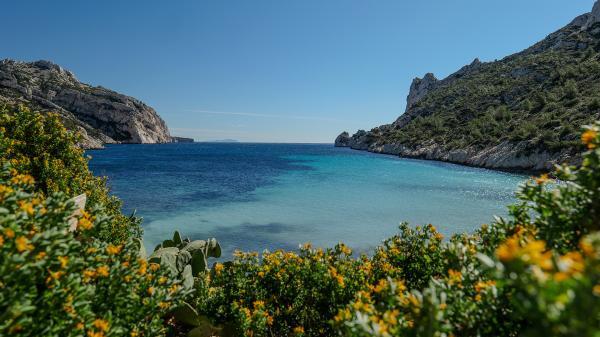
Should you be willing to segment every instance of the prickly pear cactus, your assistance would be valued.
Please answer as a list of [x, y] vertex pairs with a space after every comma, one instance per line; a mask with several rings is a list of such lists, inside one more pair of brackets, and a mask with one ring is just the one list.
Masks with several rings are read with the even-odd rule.
[[[175, 231], [172, 239], [164, 240], [161, 244], [157, 245], [153, 252], [148, 258], [149, 262], [157, 263], [170, 270], [173, 276], [181, 280], [184, 288], [188, 289], [192, 289], [194, 285], [194, 277], [207, 270], [208, 266], [208, 258], [219, 258], [221, 255], [221, 248], [217, 240], [213, 238], [206, 240], [197, 240], [193, 241], [188, 238], [183, 238], [179, 232]], [[170, 315], [179, 322], [194, 328], [188, 334], [189, 337], [206, 337], [215, 335], [219, 330], [211, 325], [209, 321], [203, 316], [199, 315], [195, 309], [190, 305], [186, 303], [184, 305], [175, 309]], [[144, 246], [140, 239], [140, 256], [146, 255]]]
[[208, 264], [207, 259], [211, 257], [216, 258], [221, 257], [221, 248], [217, 240], [213, 238], [206, 240], [198, 240], [192, 241], [188, 238], [183, 238], [179, 232], [175, 231], [172, 239], [165, 240], [155, 248], [153, 253], [149, 257], [150, 262], [158, 263], [167, 268], [171, 271], [173, 275], [183, 280], [183, 284], [187, 288], [193, 287], [194, 281], [193, 277], [202, 272], [207, 270]]

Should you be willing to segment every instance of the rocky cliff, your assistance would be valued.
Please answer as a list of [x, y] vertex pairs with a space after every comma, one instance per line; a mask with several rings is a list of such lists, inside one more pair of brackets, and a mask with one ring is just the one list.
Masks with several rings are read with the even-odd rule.
[[81, 146], [85, 148], [98, 148], [107, 143], [164, 143], [172, 141], [166, 124], [151, 107], [136, 99], [99, 86], [95, 87], [82, 83], [69, 71], [49, 61], [25, 62], [3, 59], [0, 63], [0, 103], [16, 104], [23, 103], [41, 111], [52, 111], [61, 114], [67, 128], [78, 131], [82, 136]]
[[493, 62], [482, 62], [477, 59], [441, 81], [430, 73], [413, 81], [407, 99], [406, 111], [393, 123], [379, 126], [368, 131], [360, 130], [351, 136], [343, 132], [336, 140], [336, 146], [347, 146], [355, 149], [418, 158], [446, 161], [488, 168], [516, 170], [547, 170], [562, 162], [575, 163], [580, 159], [575, 155], [580, 149], [579, 134], [582, 126], [600, 118], [600, 0], [590, 12], [577, 17], [568, 25], [521, 52]]

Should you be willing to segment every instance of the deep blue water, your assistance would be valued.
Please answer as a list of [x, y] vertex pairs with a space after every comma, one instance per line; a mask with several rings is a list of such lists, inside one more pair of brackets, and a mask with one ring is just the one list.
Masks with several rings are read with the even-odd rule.
[[296, 249], [300, 243], [309, 242], [319, 246], [330, 246], [342, 241], [361, 251], [367, 251], [395, 233], [400, 222], [407, 221], [414, 225], [432, 223], [444, 234], [470, 231], [482, 223], [491, 221], [493, 215], [504, 215], [518, 185], [525, 176], [436, 162], [405, 159], [334, 147], [328, 144], [317, 145], [309, 144], [180, 143], [182, 144], [114, 145], [102, 150], [88, 151], [92, 158], [90, 165], [94, 174], [108, 176], [111, 190], [123, 200], [127, 213], [135, 210], [144, 219], [145, 243], [150, 248], [179, 228], [183, 235], [198, 239], [217, 237], [227, 255], [234, 250]]

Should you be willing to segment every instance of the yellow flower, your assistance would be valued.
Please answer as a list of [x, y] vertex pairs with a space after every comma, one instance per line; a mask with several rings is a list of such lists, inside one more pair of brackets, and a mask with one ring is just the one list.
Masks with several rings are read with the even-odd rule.
[[584, 240], [582, 240], [579, 245], [579, 246], [583, 253], [587, 256], [591, 256], [594, 254], [595, 250], [593, 246], [588, 242]]
[[460, 284], [462, 280], [462, 275], [460, 271], [456, 271], [452, 269], [451, 268], [448, 272], [449, 279], [448, 284], [452, 285], [455, 284]]
[[0, 195], [10, 194], [11, 193], [15, 191], [10, 187], [5, 185], [0, 185]]
[[10, 239], [14, 238], [15, 234], [15, 232], [10, 228], [6, 228], [4, 231], [5, 234], [8, 239]]
[[104, 333], [102, 332], [100, 332], [88, 331], [87, 334], [88, 337], [104, 337]]
[[26, 185], [31, 185], [34, 183], [34, 179], [30, 175], [22, 174], [17, 174], [11, 178], [11, 183], [19, 185], [23, 184]]
[[64, 273], [61, 271], [59, 271], [53, 272], [49, 270], [50, 271], [48, 271], [50, 275], [47, 277], [46, 282], [46, 283], [50, 283], [52, 280], [56, 280], [60, 278]]
[[153, 271], [157, 271], [160, 267], [160, 265], [156, 263], [150, 263], [150, 270]]
[[4, 243], [4, 238], [1, 234], [0, 236], [0, 245], [1, 247]]
[[165, 284], [167, 282], [167, 278], [163, 276], [162, 276], [158, 279], [158, 283], [161, 284]]
[[124, 281], [127, 283], [129, 283], [131, 280], [132, 276], [131, 275], [127, 275], [124, 277]]
[[582, 143], [586, 145], [587, 145], [588, 149], [592, 149], [596, 148], [596, 144], [594, 142], [597, 137], [598, 133], [596, 130], [587, 130], [582, 134], [581, 139]]
[[97, 272], [98, 276], [104, 277], [108, 277], [109, 275], [109, 267], [104, 265], [97, 268]]
[[261, 279], [262, 278], [266, 275], [265, 274], [263, 271], [259, 271], [261, 272], [258, 272], [258, 275]]
[[600, 296], [600, 284], [598, 284], [593, 287], [593, 294], [597, 296]]
[[410, 293], [408, 296], [408, 299], [411, 304], [415, 307], [419, 307], [421, 305], [420, 301], [414, 294]]
[[30, 216], [34, 214], [34, 209], [32, 204], [28, 202], [24, 201], [19, 201], [18, 203], [19, 207], [22, 211], [26, 213]]
[[138, 332], [134, 330], [135, 331], [133, 331], [130, 333], [130, 337], [137, 337], [139, 336]]
[[138, 270], [138, 274], [141, 275], [142, 275], [146, 274], [147, 270], [147, 261], [143, 259], [139, 259], [140, 266]]
[[94, 278], [97, 276], [97, 273], [95, 269], [87, 269], [83, 271], [84, 281], [89, 281], [89, 279]]
[[67, 264], [68, 264], [69, 258], [66, 256], [60, 256], [62, 257], [58, 257], [58, 259], [60, 263], [62, 268], [66, 268]]
[[545, 183], [549, 181], [549, 177], [548, 174], [542, 174], [542, 175], [535, 179], [536, 183], [540, 185]]
[[447, 304], [446, 303], [442, 303], [439, 305], [439, 309], [441, 310], [445, 310], [447, 308]]
[[122, 248], [122, 246], [117, 246], [110, 244], [106, 247], [106, 250], [109, 255], [115, 255], [120, 253]]
[[84, 230], [88, 230], [92, 228], [93, 227], [93, 223], [87, 218], [83, 217], [78, 220], [78, 224], [77, 228], [80, 228]]
[[496, 255], [500, 261], [505, 262], [511, 261], [515, 258], [520, 247], [518, 240], [518, 237], [514, 236], [509, 238], [496, 249]]
[[491, 280], [487, 281], [480, 281], [476, 283], [475, 288], [476, 291], [479, 292], [486, 289], [487, 288], [495, 285], [496, 283], [495, 281]]
[[243, 311], [245, 316], [246, 316], [247, 319], [250, 319], [251, 317], [251, 313], [249, 309], [244, 307], [241, 310]]
[[30, 244], [28, 239], [27, 238], [23, 236], [19, 236], [15, 241], [16, 247], [19, 252], [21, 252], [31, 250], [34, 248], [33, 245]]
[[84, 324], [82, 322], [78, 322], [75, 327], [78, 330], [82, 330], [84, 328]]
[[386, 289], [388, 283], [387, 282], [385, 279], [381, 279], [375, 287], [373, 291], [376, 293], [379, 293], [385, 289]]
[[216, 263], [214, 267], [214, 270], [217, 275], [221, 275], [220, 274], [224, 268], [223, 264], [219, 263]]
[[170, 306], [170, 304], [166, 302], [160, 302], [159, 305], [160, 308], [163, 309], [168, 309]]
[[347, 246], [343, 244], [341, 244], [340, 247], [341, 252], [346, 255], [348, 255], [348, 256], [352, 254], [352, 250]]
[[305, 331], [303, 327], [302, 326], [298, 326], [294, 328], [293, 331], [296, 334], [304, 334]]
[[147, 289], [147, 293], [152, 296], [153, 295], [155, 291], [154, 287], [150, 287]]

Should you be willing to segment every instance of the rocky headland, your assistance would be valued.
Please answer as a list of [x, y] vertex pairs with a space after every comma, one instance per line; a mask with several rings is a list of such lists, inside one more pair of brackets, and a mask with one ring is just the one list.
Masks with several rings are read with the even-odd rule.
[[42, 112], [54, 112], [60, 115], [68, 129], [81, 133], [82, 139], [79, 145], [85, 149], [99, 148], [108, 143], [167, 143], [173, 140], [165, 123], [155, 110], [139, 100], [99, 86], [92, 86], [78, 81], [73, 73], [49, 61], [23, 62], [7, 59], [0, 61], [0, 104], [23, 104]]
[[527, 171], [546, 171], [561, 163], [575, 164], [581, 159], [577, 153], [581, 150], [578, 135], [582, 126], [600, 117], [600, 13], [600, 2], [596, 1], [592, 11], [576, 18], [568, 25], [521, 52], [493, 62], [481, 62], [478, 58], [446, 78], [439, 80], [430, 72], [422, 78], [415, 78], [410, 87], [405, 112], [392, 123], [379, 126], [368, 131], [360, 130], [353, 134], [344, 131], [335, 139], [335, 146], [414, 158], [444, 161], [473, 166], [497, 169]]

